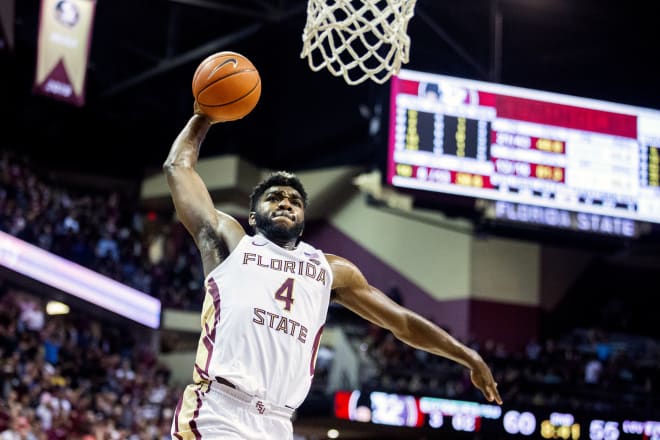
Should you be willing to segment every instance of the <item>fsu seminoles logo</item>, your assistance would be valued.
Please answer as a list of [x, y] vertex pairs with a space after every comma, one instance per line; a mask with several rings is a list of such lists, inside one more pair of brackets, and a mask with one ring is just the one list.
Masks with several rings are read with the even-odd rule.
[[73, 1], [69, 0], [61, 0], [56, 3], [55, 8], [55, 16], [58, 22], [68, 27], [72, 27], [76, 25], [80, 18], [80, 14], [77, 5]]
[[260, 400], [256, 402], [256, 408], [259, 413], [260, 414], [264, 414], [266, 408], [265, 407], [262, 401], [261, 402]]

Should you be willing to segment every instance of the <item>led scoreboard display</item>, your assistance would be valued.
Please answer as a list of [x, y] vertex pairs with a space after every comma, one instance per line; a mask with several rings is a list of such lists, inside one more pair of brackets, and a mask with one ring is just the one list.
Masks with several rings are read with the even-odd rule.
[[414, 428], [438, 433], [434, 438], [474, 439], [474, 433], [481, 433], [485, 439], [520, 439], [601, 440], [660, 440], [660, 421], [642, 418], [634, 418], [613, 414], [608, 415], [583, 412], [573, 413], [550, 408], [508, 408], [492, 404], [432, 397], [394, 394], [378, 391], [366, 392], [348, 391], [336, 391], [334, 398], [334, 416], [339, 419], [390, 426]]
[[660, 224], [660, 111], [565, 95], [407, 70], [403, 70], [391, 79], [391, 99], [387, 180], [392, 186], [436, 192], [583, 214], [583, 225], [592, 224], [601, 217]]

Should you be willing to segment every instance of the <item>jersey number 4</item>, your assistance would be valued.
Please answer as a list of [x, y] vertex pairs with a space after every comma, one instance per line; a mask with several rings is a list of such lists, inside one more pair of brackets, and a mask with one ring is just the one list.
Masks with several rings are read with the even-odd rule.
[[294, 302], [293, 294], [294, 278], [288, 278], [277, 290], [275, 293], [275, 299], [284, 302], [284, 310], [289, 311], [291, 310], [291, 307]]
[[[276, 299], [284, 303], [284, 310], [290, 311], [291, 307], [294, 302], [293, 294], [294, 282], [294, 278], [288, 278], [277, 290], [274, 295]], [[317, 333], [312, 348], [312, 354], [309, 371], [310, 375], [314, 376], [315, 366], [322, 333], [324, 326], [322, 326]]]

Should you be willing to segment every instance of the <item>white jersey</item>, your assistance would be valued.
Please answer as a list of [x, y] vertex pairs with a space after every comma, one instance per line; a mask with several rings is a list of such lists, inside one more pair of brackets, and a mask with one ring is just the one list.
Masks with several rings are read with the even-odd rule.
[[260, 235], [253, 236], [245, 235], [228, 257], [207, 276], [205, 282], [206, 291], [201, 318], [202, 330], [198, 346], [193, 376], [195, 382], [213, 381], [217, 376], [228, 380], [240, 390], [278, 405], [297, 408], [307, 396], [313, 376], [317, 352], [326, 318], [332, 285], [332, 273], [324, 253], [301, 241], [295, 250], [284, 249]]

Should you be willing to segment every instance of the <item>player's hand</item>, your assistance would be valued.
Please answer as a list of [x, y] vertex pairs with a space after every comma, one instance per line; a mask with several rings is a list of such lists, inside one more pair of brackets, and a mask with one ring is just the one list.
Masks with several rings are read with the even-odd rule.
[[195, 114], [201, 116], [211, 125], [216, 123], [220, 121], [215, 121], [208, 117], [201, 109], [197, 101], [195, 99], [194, 101], [193, 107], [194, 113]]
[[470, 376], [473, 385], [481, 391], [489, 402], [495, 402], [500, 405], [503, 403], [499, 393], [497, 389], [497, 385], [487, 364], [481, 359], [475, 368], [471, 369]]

